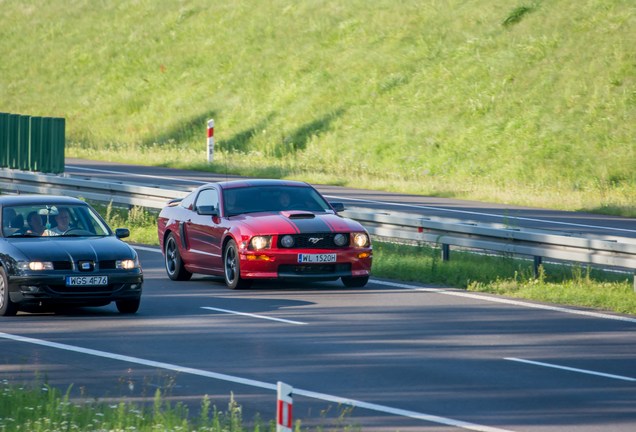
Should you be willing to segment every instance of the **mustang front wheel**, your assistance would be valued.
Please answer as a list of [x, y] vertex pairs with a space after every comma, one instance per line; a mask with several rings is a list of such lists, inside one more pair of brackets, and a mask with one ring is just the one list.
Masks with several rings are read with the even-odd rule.
[[165, 242], [164, 251], [165, 265], [168, 276], [171, 280], [180, 281], [187, 281], [192, 277], [192, 273], [186, 270], [179, 252], [177, 241], [173, 233], [170, 233]]
[[229, 240], [224, 251], [224, 276], [227, 287], [231, 289], [244, 289], [250, 286], [251, 282], [240, 277], [240, 267], [239, 256], [236, 242], [233, 240]]

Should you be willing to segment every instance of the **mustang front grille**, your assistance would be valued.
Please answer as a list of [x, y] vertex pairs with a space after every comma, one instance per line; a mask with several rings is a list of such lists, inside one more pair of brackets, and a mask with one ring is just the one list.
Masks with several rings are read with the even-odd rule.
[[[310, 249], [340, 249], [349, 247], [349, 233], [344, 233], [347, 237], [347, 243], [342, 246], [337, 246], [334, 242], [334, 238], [337, 233], [313, 233], [311, 234], [294, 234], [290, 236], [294, 238], [294, 244], [291, 248]], [[279, 235], [278, 240], [278, 248], [286, 249], [281, 244], [281, 239], [283, 236]]]

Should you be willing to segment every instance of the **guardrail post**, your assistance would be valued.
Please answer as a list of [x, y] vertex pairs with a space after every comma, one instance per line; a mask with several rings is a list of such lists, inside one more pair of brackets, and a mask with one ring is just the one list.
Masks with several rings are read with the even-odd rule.
[[207, 123], [207, 159], [208, 163], [213, 162], [214, 158], [214, 119], [210, 119]]
[[540, 256], [534, 256], [533, 271], [534, 276], [535, 278], [539, 278], [540, 270], [541, 265], [542, 267], [542, 257]]
[[442, 261], [449, 261], [450, 257], [450, 245], [448, 244], [442, 244], [441, 247], [441, 251]]

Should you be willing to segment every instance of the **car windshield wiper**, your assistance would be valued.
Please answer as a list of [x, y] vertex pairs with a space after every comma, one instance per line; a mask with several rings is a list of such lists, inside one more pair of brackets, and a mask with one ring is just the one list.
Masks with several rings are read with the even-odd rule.
[[40, 235], [35, 233], [23, 233], [17, 232], [7, 236], [10, 237], [21, 237], [19, 238], [28, 237], [40, 237]]

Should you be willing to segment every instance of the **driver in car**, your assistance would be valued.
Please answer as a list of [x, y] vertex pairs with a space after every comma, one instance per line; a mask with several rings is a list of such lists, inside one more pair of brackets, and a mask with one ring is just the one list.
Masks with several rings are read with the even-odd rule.
[[68, 231], [70, 227], [70, 211], [66, 208], [60, 208], [57, 215], [54, 217], [56, 222], [56, 226], [52, 228], [46, 230], [43, 234], [45, 236], [54, 236], [61, 235]]

